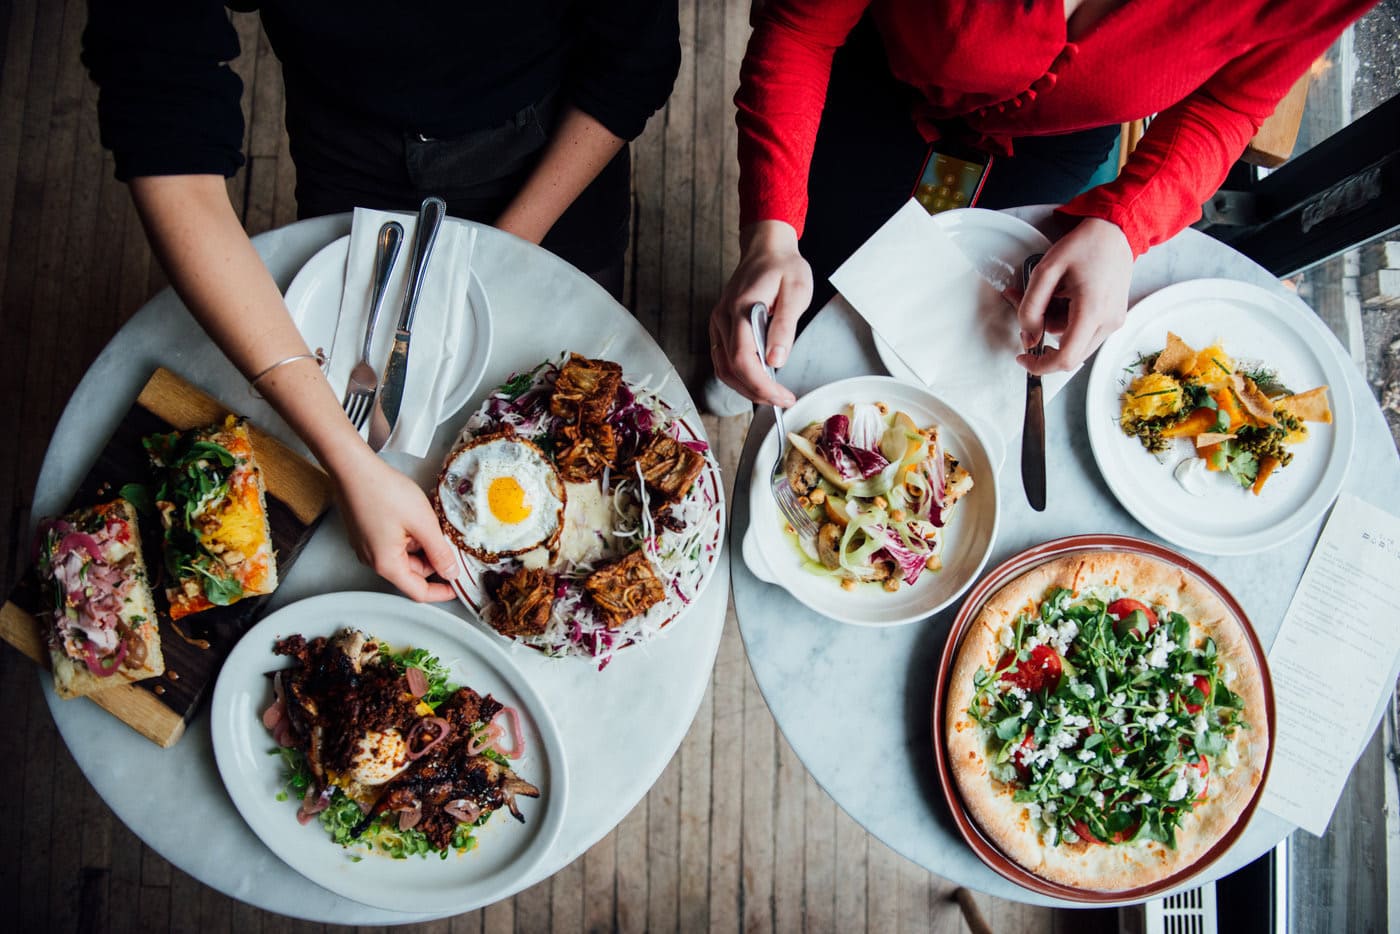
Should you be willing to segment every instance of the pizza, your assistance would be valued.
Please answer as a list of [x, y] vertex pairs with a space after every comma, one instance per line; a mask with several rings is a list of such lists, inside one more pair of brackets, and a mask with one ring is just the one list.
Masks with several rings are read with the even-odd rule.
[[246, 597], [273, 592], [278, 582], [262, 476], [257, 465], [246, 420], [231, 415], [221, 424], [201, 429], [149, 436], [143, 442], [160, 479], [154, 501], [164, 529], [163, 549], [171, 616], [174, 620], [216, 606], [229, 605]]
[[1264, 683], [1242, 623], [1210, 588], [1179, 567], [1135, 553], [1098, 552], [1060, 557], [1020, 575], [992, 596], [974, 619], [957, 651], [944, 720], [951, 773], [969, 816], [1003, 853], [1034, 874], [1057, 884], [1099, 891], [1124, 891], [1164, 880], [1194, 865], [1230, 830], [1250, 803], [1264, 775], [1270, 745]]
[[52, 602], [51, 623], [46, 632], [56, 691], [61, 698], [68, 699], [159, 675], [164, 671], [156, 614], [141, 550], [141, 541], [135, 508], [121, 498], [44, 522], [38, 540], [38, 571]]

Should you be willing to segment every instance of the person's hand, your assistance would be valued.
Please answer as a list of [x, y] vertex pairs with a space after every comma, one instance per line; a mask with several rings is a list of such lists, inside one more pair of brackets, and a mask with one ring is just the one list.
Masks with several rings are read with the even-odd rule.
[[[1040, 357], [1025, 352], [1017, 357], [1018, 362], [1035, 375], [1074, 369], [1125, 321], [1133, 260], [1132, 251], [1122, 230], [1110, 221], [1088, 217], [1050, 248], [1034, 271], [1017, 308], [1023, 347], [1032, 348], [1044, 332], [1060, 335], [1058, 348], [1047, 347]], [[1067, 301], [1067, 314], [1062, 318], [1048, 311], [1052, 297]]]
[[766, 304], [772, 313], [768, 333], [767, 363], [777, 369], [785, 363], [795, 335], [798, 320], [811, 300], [813, 287], [811, 268], [799, 253], [797, 233], [791, 225], [780, 221], [761, 221], [744, 230], [741, 259], [712, 312], [709, 327], [715, 376], [754, 402], [790, 406], [795, 402], [795, 395], [768, 377], [759, 361], [750, 323], [750, 309], [757, 301]]
[[427, 580], [435, 572], [447, 581], [457, 578], [460, 569], [453, 549], [444, 538], [436, 516], [424, 493], [413, 480], [391, 467], [366, 447], [362, 449], [367, 456], [357, 458], [351, 469], [342, 469], [334, 476], [338, 499], [344, 514], [348, 535], [360, 560], [414, 600], [438, 602], [454, 599], [454, 592], [449, 584]]

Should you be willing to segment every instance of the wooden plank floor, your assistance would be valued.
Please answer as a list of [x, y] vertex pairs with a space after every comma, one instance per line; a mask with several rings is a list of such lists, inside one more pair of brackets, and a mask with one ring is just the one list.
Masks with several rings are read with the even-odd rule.
[[[682, 746], [651, 792], [617, 828], [576, 862], [526, 893], [480, 911], [414, 929], [426, 932], [804, 931], [966, 931], [949, 883], [904, 860], [864, 832], [813, 781], [775, 727], [747, 665], [731, 612], [709, 690]], [[81, 373], [122, 322], [164, 284], [123, 186], [112, 180], [112, 159], [98, 145], [94, 91], [77, 59], [86, 6], [82, 0], [0, 2], [0, 335], [0, 438], [15, 439], [0, 446], [0, 592], [6, 592], [29, 555], [24, 540], [35, 481], [50, 433]], [[202, 886], [144, 846], [94, 794], [59, 738], [27, 661], [0, 647], [0, 746], [11, 758], [9, 793], [0, 797], [0, 824], [15, 833], [0, 860], [0, 899], [16, 931], [297, 931], [323, 928], [258, 911]], [[748, 28], [748, 0], [681, 0], [684, 64], [672, 100], [634, 147], [635, 224], [626, 284], [628, 304], [658, 339], [694, 389], [705, 369], [705, 318], [737, 256], [735, 133], [731, 101]], [[243, 78], [247, 165], [228, 189], [251, 234], [294, 219], [293, 174], [282, 125], [281, 70], [254, 15], [234, 16], [244, 52], [233, 66]], [[1058, 912], [977, 896], [996, 932], [1114, 931], [1112, 912]], [[732, 470], [742, 444], [747, 419], [706, 420], [723, 463]]]

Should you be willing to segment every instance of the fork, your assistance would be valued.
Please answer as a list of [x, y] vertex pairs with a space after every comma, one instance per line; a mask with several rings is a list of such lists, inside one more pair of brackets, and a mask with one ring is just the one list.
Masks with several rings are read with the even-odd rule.
[[[778, 452], [770, 477], [771, 492], [783, 515], [798, 536], [800, 542], [814, 545], [818, 532], [818, 525], [804, 509], [783, 468], [787, 435], [785, 428], [782, 406], [773, 405], [778, 433]], [[768, 364], [766, 358], [769, 311], [765, 303], [758, 302], [751, 307], [750, 320], [757, 351], [760, 361], [769, 378], [776, 382], [776, 370]]]
[[397, 221], [388, 221], [380, 229], [378, 236], [369, 316], [360, 360], [351, 371], [342, 405], [348, 418], [357, 430], [362, 428], [367, 420], [378, 384], [378, 375], [368, 359], [376, 323], [388, 281], [403, 238], [403, 228]]

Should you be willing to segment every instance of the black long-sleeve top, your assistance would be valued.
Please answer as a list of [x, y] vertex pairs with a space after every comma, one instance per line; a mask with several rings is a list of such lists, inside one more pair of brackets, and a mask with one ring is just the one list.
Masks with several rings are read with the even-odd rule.
[[[501, 123], [554, 90], [623, 139], [634, 139], [669, 96], [680, 64], [677, 0], [403, 0], [388, 3], [365, 0], [262, 0], [262, 21], [288, 81], [388, 127], [445, 139]], [[239, 42], [221, 0], [89, 0], [89, 21], [83, 36], [83, 61], [99, 87], [99, 120], [103, 145], [115, 152], [117, 178], [171, 174], [233, 174], [242, 163], [241, 81], [227, 64], [239, 54]]]

